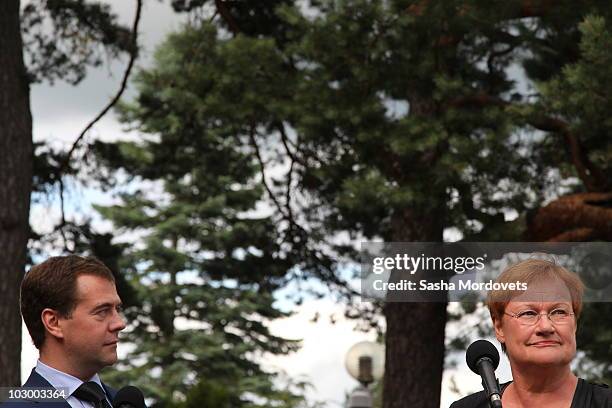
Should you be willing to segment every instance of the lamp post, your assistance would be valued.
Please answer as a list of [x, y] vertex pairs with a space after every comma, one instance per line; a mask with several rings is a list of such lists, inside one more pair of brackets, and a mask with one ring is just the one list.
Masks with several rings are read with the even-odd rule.
[[381, 378], [384, 372], [384, 347], [377, 343], [365, 341], [356, 344], [351, 347], [347, 353], [345, 360], [345, 365], [348, 373], [360, 383], [351, 393], [348, 400], [347, 408], [373, 408], [373, 400], [372, 395], [368, 387], [373, 382]]

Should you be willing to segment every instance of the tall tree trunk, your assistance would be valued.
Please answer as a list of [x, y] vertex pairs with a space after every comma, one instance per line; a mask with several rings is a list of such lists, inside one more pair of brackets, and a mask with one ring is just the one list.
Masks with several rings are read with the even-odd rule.
[[0, 250], [0, 320], [2, 327], [0, 334], [0, 383], [4, 386], [20, 385], [21, 325], [21, 319], [19, 311], [19, 287], [24, 271], [26, 259], [26, 248], [29, 231], [28, 221], [32, 178], [32, 146], [31, 119], [29, 99], [29, 85], [23, 61], [22, 44], [20, 29], [20, 0], [0, 0]]
[[[387, 326], [383, 402], [383, 408], [439, 408], [445, 348], [444, 344], [446, 319], [446, 302], [423, 303], [388, 302], [384, 308]], [[443, 221], [443, 210], [433, 209], [426, 214], [407, 209], [394, 217], [395, 230], [393, 240], [408, 242], [442, 242]]]

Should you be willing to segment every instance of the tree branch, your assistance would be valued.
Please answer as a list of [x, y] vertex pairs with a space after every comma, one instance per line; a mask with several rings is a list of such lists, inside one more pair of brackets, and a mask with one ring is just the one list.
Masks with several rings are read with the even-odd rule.
[[518, 12], [517, 18], [540, 17], [547, 15], [550, 10], [555, 6], [555, 1], [551, 0], [523, 0]]
[[60, 230], [64, 241], [64, 245], [67, 250], [67, 242], [64, 234], [63, 229], [66, 224], [64, 201], [64, 184], [62, 178], [62, 174], [68, 169], [72, 155], [89, 130], [116, 105], [127, 87], [128, 80], [138, 54], [138, 46], [137, 42], [138, 30], [142, 10], [143, 0], [136, 0], [136, 10], [133, 22], [131, 36], [131, 48], [130, 57], [119, 88], [115, 95], [99, 113], [86, 125], [72, 145], [60, 166], [58, 173], [60, 191], [61, 211], [61, 219]]
[[237, 35], [241, 31], [237, 23], [234, 18], [231, 14], [223, 0], [215, 0], [215, 7], [234, 35]]
[[612, 230], [609, 226], [612, 222], [612, 193], [579, 193], [561, 197], [538, 210], [528, 221], [528, 239], [535, 241], [571, 241], [602, 240], [607, 241], [612, 240]]
[[459, 195], [459, 202], [462, 210], [466, 217], [466, 218], [476, 220], [483, 223], [483, 224], [493, 226], [504, 222], [505, 219], [503, 213], [490, 214], [475, 208], [473, 200], [473, 195], [469, 184], [461, 182], [455, 186]]
[[[313, 271], [325, 280], [336, 285], [344, 290], [348, 295], [356, 296], [361, 294], [351, 288], [335, 274], [332, 268], [327, 264], [330, 262], [324, 261], [329, 258], [319, 250], [311, 248], [308, 243], [308, 237], [311, 233], [294, 220], [289, 199], [286, 201], [287, 211], [284, 210], [282, 205], [267, 182], [265, 168], [265, 163], [261, 154], [256, 138], [255, 124], [251, 123], [249, 131], [249, 136], [250, 142], [254, 150], [256, 158], [260, 168], [260, 173], [264, 187], [267, 193], [284, 220], [289, 223], [289, 231], [291, 232], [294, 228], [298, 230], [301, 236], [304, 250], [310, 258], [318, 260], [310, 265], [306, 265]], [[291, 174], [294, 161], [292, 163], [289, 174]]]
[[72, 145], [63, 163], [62, 169], [66, 168], [70, 160], [73, 153], [76, 149], [81, 141], [89, 130], [103, 117], [107, 114], [119, 100], [127, 87], [127, 83], [138, 53], [137, 49], [137, 31], [141, 15], [142, 5], [142, 0], [137, 0], [136, 12], [133, 24], [131, 40], [132, 48], [129, 61], [123, 76], [119, 89], [115, 95], [99, 113], [86, 125]]
[[[541, 17], [547, 15], [550, 10], [552, 9], [555, 4], [555, 0], [523, 0], [519, 7], [516, 10], [516, 14], [507, 16], [507, 19], [511, 19], [533, 17]], [[429, 5], [430, 0], [422, 0], [419, 2], [414, 3], [408, 7], [407, 11], [411, 14], [418, 17], [422, 16]], [[458, 10], [458, 15], [467, 15], [470, 11], [470, 7], [467, 5], [463, 5]]]
[[288, 216], [292, 219], [294, 218], [293, 212], [291, 206], [291, 192], [293, 179], [293, 175], [294, 167], [296, 162], [296, 158], [289, 148], [288, 143], [287, 137], [283, 123], [281, 122], [279, 125], [279, 129], [281, 136], [282, 143], [284, 147], [286, 152], [290, 159], [290, 166], [289, 170], [287, 174], [287, 182], [285, 194], [285, 199], [286, 207], [288, 212]]
[[[609, 183], [599, 168], [592, 163], [582, 146], [577, 135], [570, 130], [570, 125], [566, 122], [560, 119], [541, 115], [530, 115], [525, 118], [527, 124], [539, 130], [558, 134], [563, 137], [568, 148], [570, 160], [588, 191], [593, 192], [601, 192], [606, 191], [609, 187]], [[472, 95], [456, 98], [450, 101], [447, 106], [458, 108], [474, 108], [479, 109], [491, 106], [504, 107], [510, 106], [513, 104], [500, 98], [483, 93], [479, 93]]]
[[579, 228], [561, 233], [549, 239], [548, 242], [584, 242], [591, 241], [596, 239], [595, 233], [596, 231], [592, 228]]
[[255, 137], [255, 125], [251, 124], [249, 128], [249, 139], [252, 146], [254, 150], [256, 158], [260, 168], [260, 174], [262, 179], [262, 183], [271, 200], [272, 200], [277, 209], [284, 219], [288, 220], [290, 222], [288, 216], [285, 212], [282, 205], [278, 200], [276, 196], [267, 182], [266, 178], [265, 169], [265, 163], [262, 157], [257, 141]]
[[569, 130], [569, 126], [566, 122], [559, 119], [541, 116], [531, 118], [529, 122], [530, 125], [540, 130], [552, 132], [562, 135], [569, 150], [571, 161], [577, 172], [579, 177], [583, 182], [589, 192], [601, 192], [606, 190], [607, 182], [600, 175], [601, 173], [590, 160], [584, 151], [577, 136]]

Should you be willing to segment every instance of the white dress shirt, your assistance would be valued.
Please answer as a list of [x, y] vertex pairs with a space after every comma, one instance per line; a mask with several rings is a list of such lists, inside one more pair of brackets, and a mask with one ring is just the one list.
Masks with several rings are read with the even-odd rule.
[[[64, 388], [69, 396], [65, 399], [72, 408], [94, 408], [92, 404], [78, 399], [72, 395], [83, 382], [83, 381], [73, 376], [53, 368], [45, 364], [38, 360], [35, 369], [35, 371], [51, 384], [55, 389]], [[88, 380], [97, 383], [103, 389], [106, 394], [106, 392], [97, 373], [92, 378]], [[107, 394], [106, 399], [110, 402], [109, 397]]]

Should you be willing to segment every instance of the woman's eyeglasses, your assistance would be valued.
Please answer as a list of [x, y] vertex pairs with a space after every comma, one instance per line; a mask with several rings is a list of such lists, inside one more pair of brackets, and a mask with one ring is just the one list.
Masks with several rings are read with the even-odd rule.
[[564, 309], [555, 309], [551, 311], [546, 313], [538, 313], [533, 310], [526, 310], [515, 314], [506, 312], [503, 313], [518, 320], [520, 324], [529, 326], [537, 324], [542, 316], [547, 316], [550, 321], [554, 324], [563, 324], [571, 322], [573, 319], [574, 313], [568, 311]]

